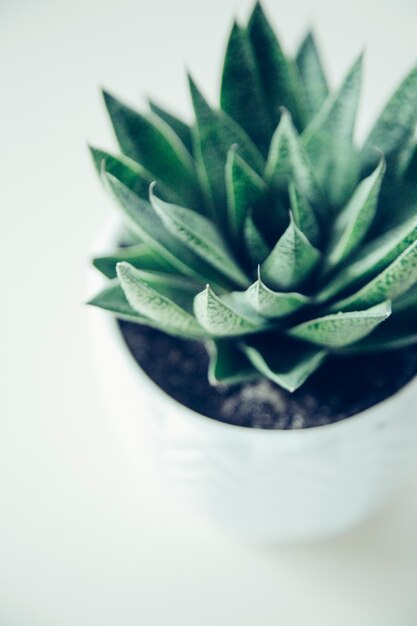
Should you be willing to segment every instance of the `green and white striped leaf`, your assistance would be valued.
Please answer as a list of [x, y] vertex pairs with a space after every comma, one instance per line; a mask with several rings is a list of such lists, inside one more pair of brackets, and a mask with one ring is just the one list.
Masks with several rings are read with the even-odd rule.
[[237, 310], [238, 303], [234, 302], [234, 307], [225, 301], [219, 298], [212, 290], [208, 284], [206, 289], [198, 294], [194, 300], [194, 313], [203, 328], [213, 336], [222, 337], [232, 337], [255, 333], [264, 330], [267, 326], [262, 318], [254, 313], [252, 315], [248, 310], [243, 313]]
[[313, 372], [318, 369], [323, 362], [327, 354], [326, 350], [316, 348], [300, 342], [290, 341], [281, 335], [269, 336], [253, 337], [242, 342], [241, 346], [249, 360], [256, 369], [265, 376], [288, 391], [293, 392], [300, 387]]
[[353, 345], [346, 348], [342, 353], [353, 354], [387, 351], [395, 350], [407, 347], [417, 343], [417, 310], [415, 306], [410, 313], [409, 311], [396, 314], [394, 310], [390, 318], [381, 326], [376, 328], [369, 336]]
[[231, 32], [228, 42], [223, 68], [220, 100], [222, 109], [241, 126], [265, 156], [268, 152], [269, 144], [274, 128], [269, 108], [265, 96], [252, 46], [247, 30], [234, 23]]
[[332, 306], [332, 309], [345, 310], [351, 310], [368, 307], [388, 299], [393, 300], [404, 293], [417, 282], [417, 241], [415, 241], [390, 264], [390, 265], [358, 291]]
[[327, 268], [333, 268], [343, 261], [355, 251], [365, 238], [375, 218], [382, 181], [385, 171], [385, 163], [382, 159], [379, 164], [372, 174], [363, 180], [356, 189], [352, 197], [335, 222], [333, 237], [333, 242], [331, 245], [327, 260]]
[[415, 67], [402, 82], [383, 110], [372, 129], [364, 145], [362, 152], [362, 159], [363, 169], [367, 171], [376, 165], [379, 159], [378, 150], [383, 152], [388, 165], [396, 158], [414, 134], [417, 123], [417, 67]]
[[296, 225], [306, 236], [311, 243], [317, 248], [320, 244], [320, 228], [314, 211], [305, 196], [298, 190], [296, 185], [292, 182], [291, 182], [288, 189], [291, 209], [294, 219]]
[[213, 217], [220, 225], [225, 226], [226, 220], [226, 205], [225, 166], [228, 152], [232, 145], [237, 144], [239, 152], [244, 159], [257, 173], [262, 173], [264, 166], [264, 160], [260, 152], [242, 129], [222, 111], [213, 111], [197, 87], [193, 80], [189, 77], [190, 90], [196, 121], [194, 132], [195, 151], [202, 173], [202, 178], [211, 208], [211, 213]]
[[267, 182], [282, 188], [286, 188], [288, 184], [288, 178], [292, 178], [295, 182], [297, 186], [308, 199], [312, 202], [318, 202], [321, 198], [321, 193], [314, 175], [311, 165], [292, 123], [289, 113], [283, 109], [280, 122], [273, 136], [266, 166], [265, 175]]
[[195, 338], [200, 338], [207, 335], [195, 318], [192, 312], [192, 304], [195, 290], [186, 286], [183, 279], [171, 277], [158, 277], [150, 273], [140, 271], [124, 261], [117, 266], [117, 272], [122, 288], [131, 307], [139, 313], [151, 319], [162, 327], [168, 332], [182, 337]]
[[112, 254], [105, 256], [95, 257], [92, 264], [103, 274], [109, 278], [116, 278], [116, 268], [117, 263], [124, 261], [128, 262], [136, 268], [139, 269], [159, 272], [176, 273], [177, 269], [158, 253], [147, 244], [141, 243], [136, 245], [114, 250]]
[[97, 295], [90, 300], [88, 304], [105, 310], [114, 314], [117, 318], [136, 323], [142, 324], [153, 327], [158, 327], [158, 325], [148, 318], [138, 313], [128, 302], [118, 279], [113, 279], [107, 283], [106, 287], [100, 291]]
[[261, 315], [267, 318], [279, 318], [287, 316], [296, 312], [308, 305], [309, 301], [308, 297], [295, 292], [290, 293], [282, 292], [278, 292], [271, 289], [262, 281], [260, 272], [259, 270], [257, 281], [252, 284], [242, 295], [247, 301], [253, 309]]
[[289, 330], [288, 334], [292, 337], [331, 349], [340, 348], [355, 342], [366, 336], [376, 328], [379, 324], [387, 319], [391, 313], [391, 305], [390, 301], [386, 301], [364, 310], [349, 312], [340, 312], [313, 319], [298, 325]]
[[301, 44], [296, 56], [297, 67], [301, 77], [302, 91], [306, 106], [307, 120], [309, 123], [320, 110], [329, 95], [329, 88], [315, 40], [312, 33], [310, 31]]
[[104, 92], [104, 99], [120, 148], [125, 155], [138, 162], [155, 178], [174, 190], [183, 200], [186, 204], [198, 208], [200, 197], [193, 160], [181, 141], [168, 125], [157, 115], [143, 116], [125, 105], [106, 92]]
[[317, 297], [317, 302], [324, 302], [359, 283], [363, 283], [380, 273], [414, 242], [417, 240], [417, 218], [413, 217], [404, 224], [392, 231], [366, 245], [355, 260], [340, 272], [331, 280], [327, 284]]
[[[101, 174], [102, 169], [114, 176], [133, 192], [140, 197], [147, 200], [149, 196], [149, 187], [154, 179], [140, 164], [125, 156], [115, 156], [103, 150], [92, 147], [90, 147], [90, 152], [92, 156], [94, 164], [99, 175]], [[174, 191], [170, 190], [162, 183], [160, 183], [161, 192], [166, 200], [179, 201], [180, 199]]]
[[314, 165], [314, 172], [331, 205], [340, 206], [346, 202], [356, 185], [359, 174], [359, 157], [352, 143], [360, 92], [362, 72], [362, 55], [353, 66], [339, 90], [329, 96], [317, 115], [307, 127], [302, 136], [302, 141], [307, 154]]
[[153, 101], [149, 100], [149, 106], [151, 111], [165, 122], [175, 133], [184, 145], [190, 154], [192, 154], [193, 150], [192, 132], [190, 126], [177, 117], [160, 106]]
[[417, 181], [417, 144], [414, 143], [413, 147], [411, 151], [407, 160], [406, 165], [404, 169], [401, 173], [405, 182], [415, 185]]
[[222, 384], [232, 384], [241, 383], [260, 375], [253, 367], [243, 352], [239, 349], [234, 341], [222, 340], [213, 340], [208, 343], [208, 348], [210, 359], [208, 373], [209, 382], [213, 385]]
[[268, 284], [275, 288], [287, 291], [295, 289], [301, 285], [316, 268], [321, 259], [321, 253], [309, 241], [306, 237], [299, 229], [295, 223], [292, 215], [290, 212], [290, 224], [273, 249], [261, 266], [261, 273]]
[[214, 270], [168, 232], [150, 204], [133, 193], [115, 177], [105, 172], [101, 172], [106, 186], [115, 199], [132, 230], [153, 250], [161, 256], [180, 273], [206, 283], [208, 279], [215, 284], [222, 286], [230, 285], [230, 281], [226, 280], [222, 274], [212, 271]]
[[226, 164], [227, 215], [230, 234], [236, 245], [241, 244], [245, 221], [248, 213], [256, 208], [265, 196], [266, 190], [266, 186], [263, 180], [238, 154], [236, 147], [232, 147], [229, 151]]
[[244, 225], [244, 231], [243, 236], [246, 256], [250, 264], [255, 267], [263, 262], [267, 258], [271, 251], [271, 250], [260, 231], [255, 224], [251, 212], [246, 217]]
[[152, 205], [166, 227], [172, 234], [206, 262], [238, 285], [245, 287], [249, 284], [249, 280], [237, 263], [213, 224], [210, 220], [186, 208], [164, 202], [156, 196], [152, 187], [150, 195]]
[[300, 87], [296, 70], [295, 64], [286, 57], [276, 36], [259, 2], [257, 2], [248, 24], [248, 31], [258, 65], [258, 69], [263, 87], [272, 117], [273, 127], [278, 124], [280, 117], [280, 108], [284, 107], [290, 111], [296, 127], [300, 130], [304, 127], [304, 117], [305, 113], [302, 106], [300, 95]]

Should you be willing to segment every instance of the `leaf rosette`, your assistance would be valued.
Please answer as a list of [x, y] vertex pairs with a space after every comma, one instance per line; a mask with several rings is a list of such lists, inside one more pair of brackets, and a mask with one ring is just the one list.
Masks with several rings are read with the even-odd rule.
[[188, 79], [195, 120], [191, 126], [151, 101], [148, 114], [138, 113], [106, 92], [103, 96], [121, 152], [118, 156], [96, 148], [90, 149], [102, 182], [115, 201], [129, 230], [129, 244], [94, 260], [94, 265], [111, 280], [90, 302], [125, 320], [151, 326], [181, 338], [206, 341], [210, 356], [209, 378], [212, 383], [238, 382], [254, 376], [265, 376], [289, 391], [297, 389], [329, 356], [394, 349], [417, 343], [417, 150], [415, 136], [417, 121], [417, 68], [410, 72], [383, 109], [362, 147], [355, 145], [354, 130], [361, 86], [362, 56], [357, 59], [337, 90], [330, 90], [313, 35], [309, 32], [293, 59], [285, 54], [259, 2], [245, 26], [233, 24], [224, 59], [219, 108], [211, 107], [192, 78]]

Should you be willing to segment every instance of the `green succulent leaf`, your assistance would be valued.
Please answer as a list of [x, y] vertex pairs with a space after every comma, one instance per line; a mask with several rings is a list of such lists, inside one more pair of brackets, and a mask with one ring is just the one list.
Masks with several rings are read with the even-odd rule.
[[417, 310], [415, 306], [411, 312], [407, 311], [397, 314], [393, 313], [389, 319], [380, 327], [378, 327], [364, 339], [351, 346], [347, 347], [343, 353], [350, 354], [355, 354], [377, 352], [396, 350], [410, 346], [417, 343]]
[[227, 209], [229, 230], [234, 243], [239, 246], [242, 240], [245, 221], [249, 212], [253, 211], [259, 204], [265, 196], [266, 190], [266, 186], [262, 178], [238, 155], [236, 147], [232, 147], [229, 151], [226, 164]]
[[255, 311], [264, 317], [273, 319], [287, 316], [298, 311], [308, 305], [309, 301], [308, 297], [296, 292], [290, 293], [285, 293], [271, 289], [263, 282], [259, 273], [258, 280], [251, 285], [244, 293], [245, 298]]
[[350, 200], [336, 220], [334, 227], [333, 239], [327, 259], [327, 265], [331, 268], [338, 265], [354, 252], [366, 237], [375, 217], [378, 203], [378, 199], [385, 170], [385, 163], [382, 159], [379, 164], [372, 174], [366, 178], [359, 184]]
[[388, 318], [391, 313], [391, 305], [390, 301], [386, 301], [365, 310], [346, 312], [339, 312], [310, 320], [294, 327], [289, 330], [288, 334], [292, 337], [331, 349], [340, 348], [355, 342], [368, 335], [377, 326]]
[[270, 253], [271, 250], [260, 231], [254, 222], [252, 213], [249, 213], [246, 217], [244, 225], [244, 231], [243, 235], [246, 257], [252, 267], [256, 267], [266, 259]]
[[357, 308], [364, 308], [381, 302], [387, 299], [393, 300], [404, 293], [417, 282], [417, 241], [415, 241], [379, 274], [355, 293], [332, 306], [333, 310], [336, 306], [339, 310], [353, 310]]
[[122, 262], [117, 265], [117, 274], [126, 297], [131, 307], [141, 315], [151, 318], [168, 332], [182, 337], [197, 338], [205, 337], [207, 334], [192, 314], [192, 305], [195, 289], [186, 286], [184, 280], [167, 277], [158, 277], [151, 273], [139, 271], [128, 263]]
[[126, 261], [138, 269], [160, 272], [174, 273], [178, 270], [163, 257], [148, 245], [143, 243], [114, 250], [112, 254], [105, 256], [101, 256], [93, 258], [93, 265], [104, 275], [109, 278], [117, 277], [116, 266], [119, 262]]
[[316, 43], [313, 34], [309, 32], [301, 44], [296, 56], [297, 67], [301, 77], [303, 93], [307, 111], [307, 121], [311, 121], [321, 109], [329, 94], [329, 89]]
[[157, 327], [157, 324], [152, 320], [138, 313], [128, 302], [118, 279], [114, 279], [109, 281], [105, 288], [101, 290], [98, 294], [89, 301], [88, 304], [105, 310], [114, 314], [117, 318], [136, 323], [142, 324], [153, 327]]
[[379, 157], [378, 150], [382, 151], [388, 164], [395, 160], [414, 134], [417, 121], [417, 67], [415, 67], [402, 82], [383, 110], [372, 129], [364, 145], [362, 152], [362, 164], [365, 171], [373, 168], [378, 161]]
[[133, 193], [115, 177], [103, 171], [102, 176], [107, 187], [121, 209], [128, 223], [141, 239], [154, 251], [165, 259], [168, 263], [176, 268], [179, 274], [192, 277], [205, 283], [209, 280], [218, 285], [225, 285], [225, 280], [219, 273], [213, 273], [213, 269], [203, 261], [169, 233], [165, 228], [162, 222], [150, 204], [137, 196]]
[[186, 208], [164, 202], [156, 196], [152, 187], [150, 195], [152, 205], [166, 227], [171, 233], [205, 261], [238, 285], [246, 287], [249, 283], [249, 279], [239, 267], [218, 231], [210, 220]]
[[329, 95], [326, 101], [316, 116], [308, 126], [302, 136], [303, 145], [310, 160], [315, 165], [314, 170], [319, 183], [326, 193], [329, 203], [337, 207], [343, 205], [351, 194], [357, 182], [359, 173], [359, 156], [353, 145], [353, 135], [360, 93], [362, 72], [362, 55], [355, 63], [338, 91]]
[[167, 124], [173, 131], [181, 141], [191, 155], [193, 152], [193, 148], [192, 131], [189, 125], [151, 100], [149, 102], [150, 110]]
[[312, 373], [321, 366], [327, 354], [326, 350], [321, 349], [294, 341], [289, 340], [281, 335], [261, 336], [245, 340], [241, 345], [242, 349], [254, 367], [265, 376], [288, 391], [293, 392], [301, 386]]
[[294, 220], [295, 223], [302, 233], [303, 232], [309, 240], [315, 247], [319, 247], [321, 239], [320, 233], [320, 229], [316, 215], [310, 204], [306, 198], [297, 188], [298, 187], [292, 181], [289, 186], [289, 193], [290, 205]]
[[259, 2], [257, 2], [248, 24], [248, 31], [258, 65], [258, 69], [274, 126], [278, 124], [280, 117], [280, 108], [285, 107], [291, 114], [297, 128], [301, 130], [304, 125], [304, 117], [305, 113], [299, 96], [300, 88], [295, 64], [286, 57], [276, 36]]
[[243, 313], [238, 310], [240, 304], [235, 301], [232, 306], [224, 299], [219, 298], [212, 290], [208, 284], [206, 289], [198, 294], [194, 300], [194, 313], [203, 328], [213, 336], [218, 337], [228, 337], [239, 336], [259, 332], [267, 326], [262, 318], [253, 313], [248, 310]]
[[415, 185], [417, 181], [417, 144], [414, 143], [405, 167], [402, 173], [403, 179], [406, 183], [410, 183]]
[[273, 136], [266, 166], [265, 175], [268, 183], [282, 188], [287, 186], [289, 178], [294, 180], [298, 187], [311, 202], [316, 202], [321, 200], [321, 193], [313, 173], [312, 167], [292, 123], [289, 113], [283, 109], [280, 122]]
[[211, 208], [211, 214], [220, 225], [225, 226], [226, 212], [225, 164], [230, 147], [235, 144], [239, 146], [239, 152], [244, 159], [257, 173], [262, 173], [264, 166], [264, 160], [260, 152], [239, 125], [222, 111], [213, 111], [190, 76], [189, 80], [190, 90], [196, 121], [196, 125], [194, 130], [195, 152], [201, 169], [204, 186]]
[[155, 179], [159, 180], [169, 188], [175, 190], [187, 205], [195, 207], [198, 211], [200, 198], [199, 190], [196, 184], [196, 176], [193, 160], [181, 141], [169, 126], [160, 117], [153, 115], [146, 117], [134, 111], [104, 91], [104, 100], [118, 141], [121, 149], [124, 154], [142, 165], [151, 175]]
[[364, 284], [369, 279], [374, 277], [383, 270], [391, 263], [417, 239], [417, 218], [414, 217], [392, 231], [374, 240], [363, 247], [358, 256], [332, 279], [328, 283], [317, 296], [317, 302], [324, 302], [336, 296], [347, 289], [351, 288], [360, 283]]
[[272, 287], [286, 291], [295, 289], [301, 285], [315, 269], [321, 259], [321, 254], [309, 241], [296, 225], [293, 217], [290, 211], [290, 224], [275, 246], [261, 266], [261, 272], [264, 278]]
[[274, 128], [257, 65], [252, 46], [247, 30], [234, 23], [229, 39], [224, 62], [220, 100], [222, 109], [244, 129], [248, 135], [261, 150], [263, 154], [267, 155], [270, 139]]
[[262, 280], [260, 270], [258, 271], [258, 279], [242, 294], [253, 309], [266, 318], [281, 318], [292, 314], [308, 305], [309, 301], [308, 297], [296, 292], [288, 293], [275, 291], [269, 288]]
[[260, 375], [253, 367], [243, 352], [237, 347], [235, 342], [226, 340], [213, 340], [208, 343], [208, 349], [210, 358], [208, 374], [210, 383], [214, 385], [221, 384], [232, 384], [241, 383]]
[[[122, 155], [117, 157], [101, 149], [90, 147], [90, 152], [98, 174], [100, 174], [102, 169], [119, 179], [123, 184], [140, 197], [147, 200], [149, 195], [149, 186], [154, 180], [149, 172], [148, 172], [138, 163], [129, 158]], [[161, 191], [167, 199], [173, 199], [178, 198], [174, 192], [168, 189], [161, 183]]]

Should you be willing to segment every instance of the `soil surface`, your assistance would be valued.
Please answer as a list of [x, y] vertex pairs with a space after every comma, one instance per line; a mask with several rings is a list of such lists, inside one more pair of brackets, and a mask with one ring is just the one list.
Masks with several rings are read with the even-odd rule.
[[130, 351], [140, 366], [154, 382], [177, 401], [202, 414], [221, 421], [242, 426], [269, 429], [287, 429], [306, 428], [336, 422], [366, 409], [384, 400], [396, 392], [417, 374], [417, 346], [381, 354], [330, 359], [294, 393], [290, 393], [264, 378], [244, 384], [212, 387], [207, 380], [208, 356], [203, 343], [172, 337], [156, 330], [120, 320], [120, 329]]

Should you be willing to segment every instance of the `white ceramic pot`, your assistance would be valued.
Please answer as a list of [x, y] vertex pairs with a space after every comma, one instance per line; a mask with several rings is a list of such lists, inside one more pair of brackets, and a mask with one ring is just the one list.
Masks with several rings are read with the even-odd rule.
[[[387, 400], [361, 413], [334, 424], [301, 430], [281, 431], [253, 429], [226, 424], [203, 416], [179, 404], [156, 386], [138, 366], [125, 345], [117, 324], [111, 315], [96, 309], [90, 309], [93, 346], [102, 395], [112, 417], [114, 429], [124, 440], [132, 463], [147, 456], [146, 482], [152, 478], [151, 464], [157, 476], [156, 484], [182, 505], [224, 527], [234, 534], [251, 540], [285, 542], [314, 540], [336, 535], [354, 527], [381, 507], [407, 474], [415, 459], [417, 450], [417, 378]], [[104, 227], [94, 246], [94, 254], [109, 252], [117, 241], [118, 229], [112, 221]], [[97, 271], [89, 276], [88, 288], [90, 295], [104, 284]]]

